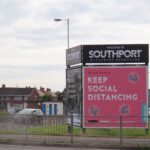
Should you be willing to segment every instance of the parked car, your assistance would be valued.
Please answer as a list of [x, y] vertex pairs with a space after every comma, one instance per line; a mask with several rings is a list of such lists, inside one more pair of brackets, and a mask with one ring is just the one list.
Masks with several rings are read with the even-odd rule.
[[43, 115], [43, 111], [42, 113], [41, 109], [34, 109], [30, 108], [26, 108], [22, 110], [17, 113], [19, 115], [35, 115], [39, 116]]
[[44, 115], [42, 111], [40, 109], [36, 109], [26, 108], [22, 110], [15, 114], [14, 119], [16, 123], [27, 124], [36, 124], [40, 123], [40, 125], [43, 121], [43, 115]]
[[[79, 114], [73, 113], [72, 114], [73, 120], [73, 124], [72, 122], [73, 126], [81, 127], [81, 118]], [[67, 125], [71, 125], [71, 114], [69, 114], [69, 117], [67, 119]]]

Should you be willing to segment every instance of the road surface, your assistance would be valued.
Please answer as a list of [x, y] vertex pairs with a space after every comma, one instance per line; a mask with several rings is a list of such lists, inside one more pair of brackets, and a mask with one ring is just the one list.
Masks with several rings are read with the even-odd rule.
[[[65, 148], [61, 147], [42, 147], [38, 146], [40, 147], [34, 146], [29, 146], [15, 145], [6, 145], [0, 144], [0, 150], [99, 150], [97, 149], [80, 148], [70, 148], [66, 147], [68, 148], [64, 147]], [[105, 149], [98, 149], [101, 150], [107, 150]], [[115, 149], [110, 149], [113, 150], [117, 150]]]

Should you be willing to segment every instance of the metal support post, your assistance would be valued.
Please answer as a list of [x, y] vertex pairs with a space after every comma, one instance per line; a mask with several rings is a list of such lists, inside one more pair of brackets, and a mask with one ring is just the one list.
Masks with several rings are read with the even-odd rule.
[[123, 119], [121, 115], [120, 117], [120, 145], [122, 145], [123, 141], [123, 134], [122, 125], [123, 127], [122, 119]]

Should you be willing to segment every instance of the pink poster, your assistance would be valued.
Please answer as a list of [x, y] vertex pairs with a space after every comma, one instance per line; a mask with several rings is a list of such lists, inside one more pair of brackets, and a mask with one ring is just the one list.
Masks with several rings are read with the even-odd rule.
[[115, 128], [119, 127], [121, 122], [123, 127], [131, 128], [134, 127], [147, 128], [148, 121], [147, 114], [148, 101], [147, 88], [147, 68], [143, 66], [137, 67], [125, 67], [119, 66], [121, 67], [84, 67], [83, 70], [83, 116], [84, 114], [83, 121], [83, 127], [88, 128]]

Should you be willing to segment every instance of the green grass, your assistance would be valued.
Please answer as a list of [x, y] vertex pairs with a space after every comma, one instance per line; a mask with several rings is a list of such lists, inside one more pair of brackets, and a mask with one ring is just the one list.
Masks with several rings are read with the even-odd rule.
[[[27, 133], [29, 134], [40, 135], [68, 135], [68, 129], [67, 125], [54, 125], [50, 126], [45, 126], [30, 128], [27, 129]], [[77, 127], [73, 127], [73, 135], [78, 136], [111, 136], [109, 135], [113, 136], [117, 136], [121, 135], [119, 133], [119, 129], [86, 129], [86, 133], [83, 133], [82, 129]]]
[[[89, 136], [98, 137], [102, 136], [102, 137], [106, 136], [105, 137], [109, 136], [110, 138], [110, 136], [115, 137], [113, 136], [118, 137], [120, 136], [120, 131], [119, 127], [118, 129], [104, 129], [106, 128], [102, 129], [86, 129], [86, 132], [84, 133], [83, 134], [82, 129], [78, 128], [74, 128], [74, 135], [79, 136], [77, 135], [84, 136]], [[150, 138], [150, 134], [146, 135], [146, 133], [144, 129], [123, 129], [122, 132], [123, 136], [134, 137], [145, 136], [149, 136]]]
[[[57, 135], [61, 136], [68, 135], [68, 129], [67, 125], [50, 125], [48, 126], [42, 126], [26, 128], [8, 129], [0, 129], [0, 134], [24, 134], [39, 135]], [[113, 137], [119, 137], [120, 135], [120, 130], [119, 128], [113, 129], [103, 128], [105, 129], [100, 129], [96, 128], [86, 129], [86, 130], [84, 133], [82, 129], [77, 127], [73, 127], [73, 135], [76, 136], [82, 136], [99, 137], [108, 137], [106, 136]], [[141, 137], [143, 136], [150, 137], [150, 133], [147, 135], [144, 129], [138, 129], [138, 128], [133, 129], [135, 128], [131, 129], [123, 129], [122, 131], [123, 136], [132, 137]]]
[[[83, 132], [82, 128], [74, 127], [73, 128], [73, 135], [76, 136], [89, 136], [94, 137], [103, 136], [113, 136], [117, 137], [120, 136], [120, 129], [118, 128], [110, 129], [112, 128], [102, 128], [104, 129], [96, 128], [90, 128], [85, 130], [87, 131]], [[68, 129], [67, 125], [54, 125], [50, 126], [45, 126], [30, 128], [27, 129], [28, 134], [32, 134], [49, 135], [68, 135]], [[145, 129], [137, 128], [132, 128], [130, 129], [122, 129], [122, 132], [123, 136], [133, 137], [137, 137], [144, 136], [150, 137], [150, 131], [147, 136]]]
[[25, 128], [18, 128], [16, 129], [0, 129], [0, 134], [23, 134], [27, 131], [26, 130]]
[[0, 117], [4, 117], [10, 115], [8, 113], [4, 111], [0, 111]]
[[43, 126], [39, 127], [29, 128], [27, 130], [28, 135], [29, 134], [44, 135], [67, 135], [67, 126], [65, 125], [53, 125], [51, 126]]

